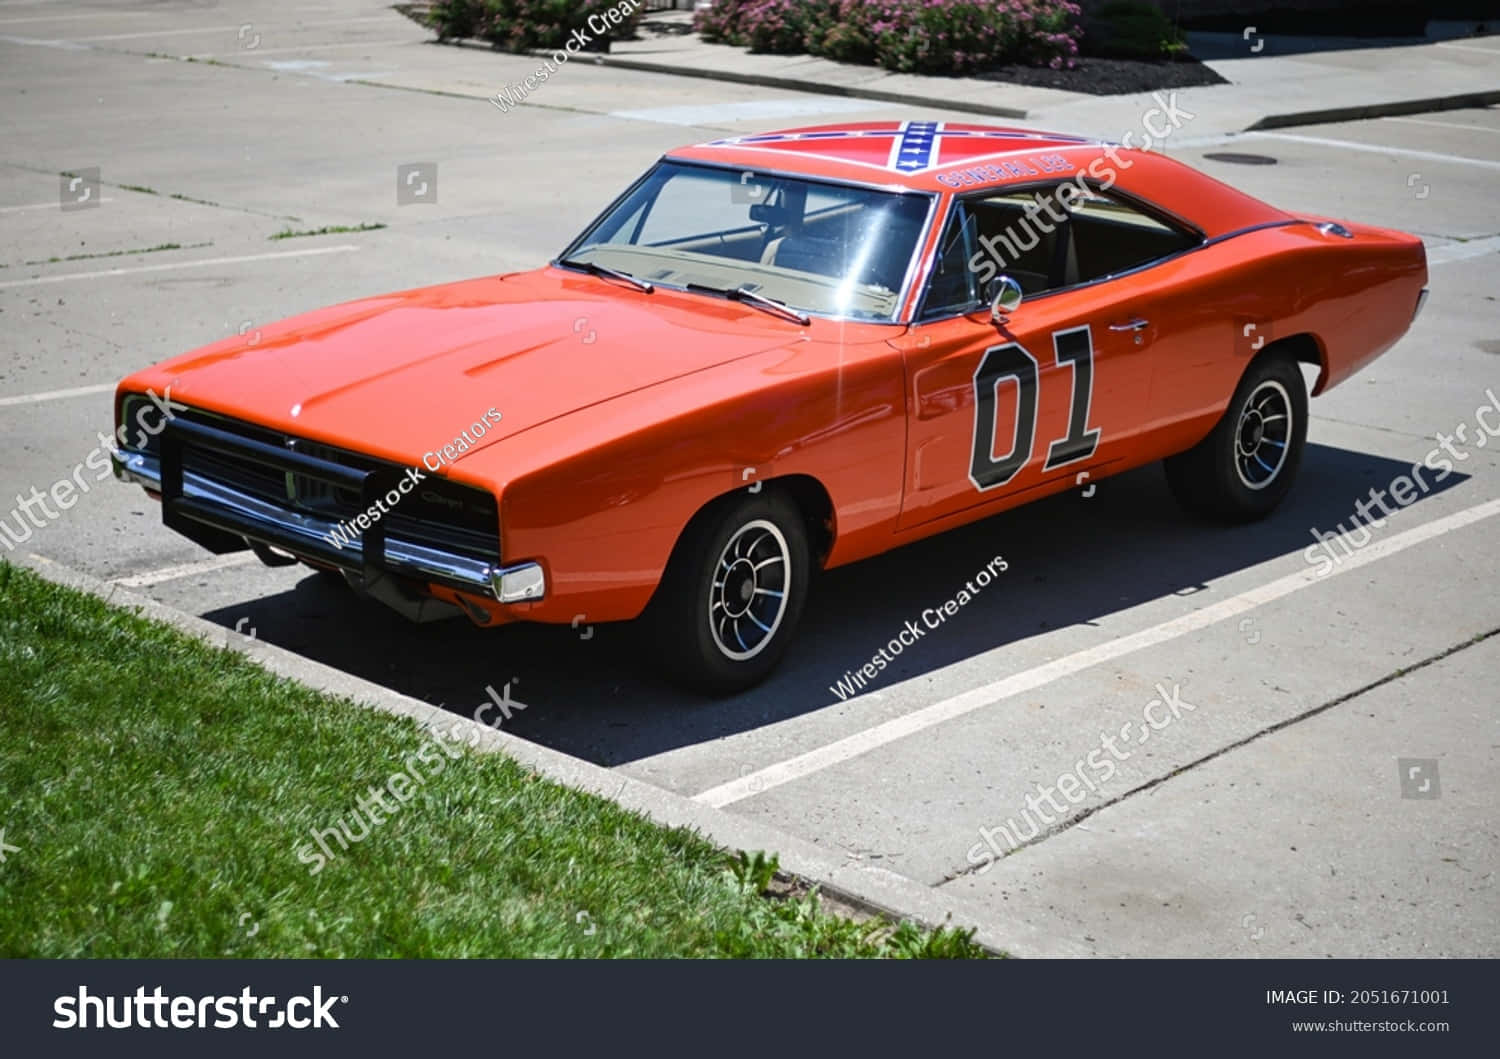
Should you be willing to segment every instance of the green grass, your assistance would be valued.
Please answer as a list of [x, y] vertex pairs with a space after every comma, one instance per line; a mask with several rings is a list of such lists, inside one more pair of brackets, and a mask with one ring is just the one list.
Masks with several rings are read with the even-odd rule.
[[383, 223], [363, 223], [355, 226], [336, 225], [332, 226], [326, 226], [316, 229], [298, 231], [288, 228], [271, 235], [268, 239], [275, 240], [333, 234], [352, 233], [382, 229], [388, 227]]
[[312, 849], [310, 833], [353, 812], [356, 797], [401, 770], [403, 756], [433, 743], [414, 723], [356, 707], [267, 673], [226, 648], [216, 648], [0, 561], [0, 823], [6, 847], [0, 874], [0, 956], [60, 957], [881, 956], [981, 956], [969, 933], [834, 917], [811, 895], [768, 898], [774, 860], [728, 855], [687, 831], [663, 829], [600, 798], [554, 785], [500, 755], [453, 751], [441, 772], [422, 766], [423, 783], [385, 822], [335, 857], [314, 875], [298, 853]]

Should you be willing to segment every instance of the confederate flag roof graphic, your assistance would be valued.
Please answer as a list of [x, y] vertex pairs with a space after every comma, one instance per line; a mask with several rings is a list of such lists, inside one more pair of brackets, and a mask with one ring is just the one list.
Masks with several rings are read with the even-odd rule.
[[819, 158], [872, 167], [900, 174], [914, 174], [998, 154], [1070, 147], [1097, 142], [1089, 139], [1033, 130], [930, 121], [875, 122], [834, 126], [819, 126], [715, 140], [704, 147], [734, 147], [779, 152], [807, 158]]

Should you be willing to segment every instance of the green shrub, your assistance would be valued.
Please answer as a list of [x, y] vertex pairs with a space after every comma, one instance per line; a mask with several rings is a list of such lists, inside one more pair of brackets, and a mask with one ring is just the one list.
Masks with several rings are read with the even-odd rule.
[[717, 0], [710, 8], [697, 11], [694, 17], [694, 29], [705, 41], [715, 43], [734, 43], [742, 13], [742, 9], [750, 5], [755, 0]]
[[938, 74], [965, 74], [1007, 61], [1059, 67], [1071, 64], [1077, 52], [1079, 6], [1069, 0], [765, 0], [717, 0], [710, 9], [699, 13], [694, 26], [705, 40], [733, 44], [761, 52], [806, 53], [844, 62], [873, 63], [893, 71]]
[[1180, 29], [1155, 5], [1141, 0], [1112, 0], [1096, 10], [1086, 19], [1082, 50], [1087, 54], [1104, 57], [1147, 59], [1169, 58], [1184, 53], [1188, 47]]
[[[607, 33], [601, 34], [589, 25], [590, 16], [601, 16], [619, 6], [619, 0], [439, 0], [432, 9], [430, 23], [441, 39], [478, 38], [510, 51], [563, 49], [576, 31], [592, 39], [588, 50], [608, 50], [609, 40], [632, 38], [640, 18], [640, 7], [630, 10], [618, 26], [610, 23]], [[594, 27], [601, 23], [596, 17]]]

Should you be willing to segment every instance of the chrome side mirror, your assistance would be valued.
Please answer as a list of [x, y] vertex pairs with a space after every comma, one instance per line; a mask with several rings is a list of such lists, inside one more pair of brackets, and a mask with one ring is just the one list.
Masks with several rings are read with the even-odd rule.
[[1020, 306], [1023, 300], [1023, 292], [1019, 283], [1007, 275], [1002, 275], [993, 281], [990, 311], [992, 322], [998, 324], [1007, 322], [1008, 315]]

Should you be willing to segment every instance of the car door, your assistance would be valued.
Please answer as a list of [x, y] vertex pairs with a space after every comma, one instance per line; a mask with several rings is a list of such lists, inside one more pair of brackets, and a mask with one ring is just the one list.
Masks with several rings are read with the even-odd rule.
[[[1079, 483], [1125, 460], [1147, 424], [1158, 324], [1152, 322], [1143, 284], [1079, 277], [1078, 249], [1070, 240], [1066, 225], [1024, 205], [1037, 190], [971, 196], [954, 203], [940, 240], [916, 324], [901, 341], [908, 394], [908, 460], [899, 528], [903, 529], [1044, 490], [1062, 478]], [[1004, 322], [994, 322], [981, 292], [1002, 273], [1020, 279], [1026, 297]]]

